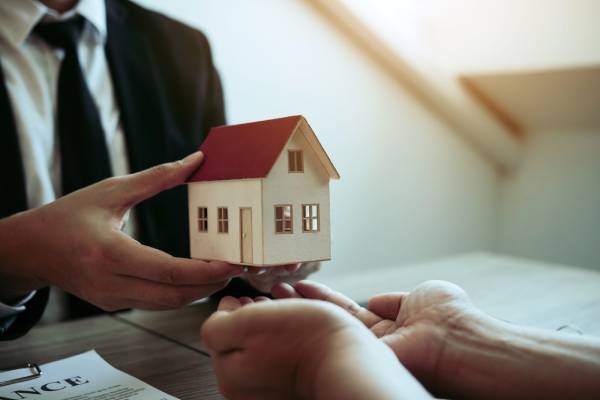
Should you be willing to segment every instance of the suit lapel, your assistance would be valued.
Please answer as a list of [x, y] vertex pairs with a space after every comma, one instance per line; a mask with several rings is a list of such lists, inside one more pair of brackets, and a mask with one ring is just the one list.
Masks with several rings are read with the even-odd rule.
[[2, 190], [0, 197], [0, 218], [6, 217], [15, 213], [28, 209], [26, 194], [26, 189], [21, 155], [15, 121], [11, 103], [5, 81], [3, 69], [0, 64], [0, 179]]
[[[112, 0], [107, 0], [107, 33], [106, 54], [121, 115], [121, 119], [127, 143], [129, 162], [132, 172], [139, 171], [164, 162], [171, 161], [179, 157], [178, 143], [174, 139], [174, 126], [165, 103], [160, 76], [156, 68], [156, 62], [146, 38], [137, 31], [133, 22], [128, 20], [127, 10], [122, 3]], [[165, 249], [163, 240], [167, 233], [170, 218], [165, 214], [167, 195], [160, 195], [142, 203], [136, 207], [140, 229], [140, 240], [144, 243]]]
[[[163, 91], [160, 86], [160, 75], [156, 69], [155, 61], [145, 38], [135, 31], [127, 20], [127, 12], [122, 3], [115, 0], [106, 0], [108, 34], [106, 48], [106, 53], [118, 103], [127, 144], [129, 162], [132, 172], [139, 171], [160, 163], [180, 158], [186, 151], [185, 145], [178, 141], [175, 127], [164, 101]], [[13, 111], [4, 78], [4, 74], [0, 64], [0, 180], [1, 184], [0, 201], [0, 218], [28, 209], [24, 172]], [[165, 238], [165, 227], [173, 223], [172, 218], [167, 211], [171, 205], [181, 202], [179, 197], [174, 202], [169, 193], [138, 205], [137, 211], [140, 215], [141, 240], [157, 247], [169, 247], [169, 242], [161, 246], [161, 237]], [[172, 241], [176, 243], [182, 242], [179, 237]]]
[[168, 117], [165, 113], [157, 72], [154, 65], [153, 58], [145, 38], [133, 30], [127, 23], [127, 10], [123, 8], [121, 4], [115, 1], [107, 0], [107, 22], [108, 34], [106, 48], [106, 53], [118, 103], [120, 110], [123, 127], [128, 143], [129, 160], [132, 171], [139, 171], [157, 163], [166, 161], [164, 148], [169, 145], [165, 139], [165, 132], [168, 128]]

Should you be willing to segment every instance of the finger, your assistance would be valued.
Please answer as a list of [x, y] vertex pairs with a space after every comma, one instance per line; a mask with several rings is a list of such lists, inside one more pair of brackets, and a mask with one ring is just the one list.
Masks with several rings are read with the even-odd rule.
[[221, 262], [207, 262], [198, 260], [174, 257], [157, 249], [142, 245], [123, 234], [113, 245], [115, 269], [122, 275], [130, 276], [152, 281], [174, 285], [189, 285], [214, 284], [225, 281], [243, 274], [243, 267]]
[[272, 300], [265, 296], [259, 296], [255, 297], [254, 301], [258, 303], [259, 302], [271, 301]]
[[240, 308], [241, 308], [242, 305], [238, 299], [234, 297], [230, 296], [224, 296], [220, 301], [218, 307], [218, 311], [228, 312], [232, 312]]
[[304, 280], [297, 283], [294, 288], [298, 294], [305, 298], [320, 300], [329, 302], [335, 304], [349, 312], [352, 315], [369, 327], [381, 321], [380, 317], [366, 309], [358, 305], [355, 301], [340, 293], [332, 290], [324, 285], [316, 282]]
[[120, 192], [124, 195], [121, 199], [124, 207], [128, 208], [163, 191], [184, 183], [199, 167], [202, 162], [204, 157], [201, 152], [195, 152], [181, 160], [156, 166], [140, 172], [125, 176], [122, 181], [123, 188]]
[[270, 268], [253, 267], [251, 266], [247, 268], [246, 273], [250, 275], [262, 275], [268, 272]]
[[286, 274], [286, 275], [295, 273], [300, 268], [301, 264], [295, 263], [291, 264], [288, 264], [271, 267], [270, 268], [275, 271], [279, 274]]
[[374, 296], [369, 299], [367, 309], [385, 319], [395, 320], [399, 313], [404, 299], [408, 296], [408, 292], [396, 292], [392, 293], [387, 293]]
[[293, 273], [297, 272], [300, 268], [301, 264], [297, 263], [295, 264], [293, 264], [287, 265], [283, 267], [285, 271], [289, 273]]
[[226, 281], [217, 284], [201, 285], [171, 285], [129, 277], [123, 277], [112, 284], [114, 288], [112, 292], [108, 292], [107, 295], [113, 298], [117, 298], [121, 297], [128, 301], [133, 301], [148, 304], [154, 307], [170, 309], [182, 307], [196, 300], [204, 298], [224, 288], [228, 282]]
[[245, 296], [241, 297], [240, 296], [239, 300], [243, 307], [244, 306], [255, 302], [249, 297]]
[[117, 302], [113, 303], [107, 307], [101, 307], [106, 311], [113, 312], [123, 310], [128, 310], [135, 309], [139, 310], [156, 311], [163, 311], [172, 310], [173, 307], [161, 304], [145, 302], [132, 299], [119, 299]]
[[295, 298], [302, 298], [302, 296], [290, 285], [286, 283], [283, 282], [275, 284], [270, 291], [274, 298], [278, 299]]
[[[129, 282], [127, 285], [126, 294], [124, 295], [122, 290], [117, 292], [105, 293], [105, 298], [100, 299], [96, 297], [86, 298], [86, 300], [106, 311], [112, 312], [127, 309], [134, 309], [158, 311], [161, 310], [169, 310], [182, 307], [198, 299], [205, 297], [221, 289], [217, 286], [187, 287], [183, 287], [169, 288], [168, 289], [152, 287], [146, 287], [146, 283], [142, 284], [143, 288]], [[150, 281], [149, 285], [157, 285]]]
[[242, 329], [236, 327], [236, 323], [239, 319], [230, 318], [230, 315], [242, 308], [241, 302], [236, 298], [232, 296], [225, 296], [220, 300], [217, 311], [210, 316], [203, 324], [201, 330], [202, 341], [210, 351], [216, 354], [230, 350], [232, 346], [240, 346], [243, 338]]
[[202, 341], [212, 353], [217, 354], [229, 352], [242, 348], [244, 338], [246, 337], [248, 326], [246, 319], [240, 316], [242, 305], [239, 300], [230, 296], [227, 296], [221, 300], [218, 311], [212, 314], [205, 322], [202, 327], [201, 332]]
[[[226, 311], [217, 311], [204, 323], [202, 330], [202, 339], [213, 355], [222, 354], [244, 349], [248, 341], [262, 335], [281, 334], [281, 324], [286, 322], [293, 323], [293, 318], [304, 312], [309, 312], [313, 314], [315, 309], [319, 309], [322, 304], [305, 300], [288, 300], [279, 302], [263, 302], [240, 308], [232, 312]], [[328, 313], [326, 318], [321, 315], [326, 321], [329, 317]], [[315, 316], [319, 319], [319, 312]]]

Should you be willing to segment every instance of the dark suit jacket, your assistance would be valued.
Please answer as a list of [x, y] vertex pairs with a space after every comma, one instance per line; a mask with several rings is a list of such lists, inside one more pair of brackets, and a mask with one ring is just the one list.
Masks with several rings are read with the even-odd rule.
[[[157, 164], [178, 159], [197, 149], [211, 127], [225, 124], [224, 108], [221, 84], [213, 63], [208, 41], [201, 32], [126, 0], [106, 0], [108, 33], [106, 53], [120, 111], [127, 144], [129, 161], [133, 173]], [[137, 209], [141, 242], [180, 257], [189, 257], [186, 187], [180, 187], [161, 194], [139, 205]], [[0, 219], [27, 209], [24, 177], [13, 114], [2, 71], [0, 67], [0, 189]], [[0, 331], [0, 340], [18, 337], [28, 331], [40, 318], [48, 297], [48, 290], [41, 290], [5, 333]]]

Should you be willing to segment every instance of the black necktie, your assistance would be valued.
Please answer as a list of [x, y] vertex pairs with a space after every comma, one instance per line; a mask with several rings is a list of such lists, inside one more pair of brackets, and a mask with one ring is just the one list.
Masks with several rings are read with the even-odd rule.
[[111, 167], [104, 133], [96, 105], [88, 87], [79, 62], [77, 47], [85, 21], [80, 17], [74, 17], [62, 22], [37, 24], [34, 32], [50, 46], [64, 50], [64, 58], [59, 72], [58, 85], [57, 125], [59, 136], [61, 163], [62, 191], [64, 195], [108, 177], [112, 176]]
[[[57, 124], [59, 136], [61, 165], [62, 193], [64, 195], [111, 176], [112, 172], [104, 133], [96, 105], [85, 80], [78, 57], [77, 47], [85, 21], [80, 17], [75, 17], [62, 22], [37, 24], [34, 32], [50, 46], [64, 50], [64, 57], [59, 71], [57, 97]], [[67, 298], [67, 312], [69, 318], [79, 318], [102, 313], [100, 309], [70, 294]]]

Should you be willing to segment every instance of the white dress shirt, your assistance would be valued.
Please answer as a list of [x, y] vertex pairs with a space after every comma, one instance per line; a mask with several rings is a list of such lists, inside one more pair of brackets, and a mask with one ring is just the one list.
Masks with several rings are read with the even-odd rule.
[[[58, 72], [64, 55], [62, 50], [52, 48], [31, 32], [39, 22], [63, 20], [79, 14], [86, 21], [78, 48], [79, 60], [90, 91], [96, 103], [105, 136], [114, 175], [128, 174], [129, 170], [125, 141], [118, 107], [104, 49], [107, 33], [106, 11], [104, 0], [80, 0], [75, 8], [62, 15], [35, 0], [0, 0], [0, 59], [14, 115], [24, 170], [28, 207], [35, 208], [54, 201], [61, 193], [61, 173], [59, 144], [56, 120]], [[21, 303], [11, 307], [0, 303], [0, 319], [22, 311], [25, 306]], [[126, 228], [131, 235], [134, 223], [129, 223]]]

